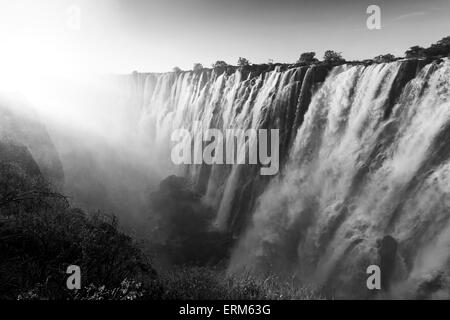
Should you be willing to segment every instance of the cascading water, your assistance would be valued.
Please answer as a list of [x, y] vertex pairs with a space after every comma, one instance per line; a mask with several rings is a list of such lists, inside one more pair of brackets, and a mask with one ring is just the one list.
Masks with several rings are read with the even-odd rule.
[[[143, 86], [143, 112], [141, 120], [142, 139], [147, 148], [155, 150], [153, 162], [159, 163], [161, 169], [168, 174], [177, 171], [190, 177], [197, 183], [197, 187], [205, 196], [205, 201], [218, 210], [217, 223], [220, 228], [241, 230], [244, 224], [242, 220], [250, 210], [255, 200], [269, 179], [259, 176], [257, 166], [229, 165], [193, 165], [180, 169], [173, 166], [170, 160], [171, 133], [177, 128], [185, 128], [197, 133], [209, 128], [217, 128], [224, 131], [228, 128], [246, 129], [251, 128], [280, 128], [280, 145], [281, 155], [286, 154], [296, 128], [309, 103], [310, 94], [300, 95], [304, 91], [309, 93], [317, 82], [324, 79], [326, 72], [320, 68], [310, 68], [317, 71], [308, 76], [307, 67], [284, 70], [278, 67], [273, 70], [265, 72], [246, 73], [239, 71], [229, 74], [225, 72], [220, 74], [209, 71], [198, 73], [164, 74], [148, 74], [144, 81], [141, 75], [135, 75], [134, 84], [145, 82]], [[238, 152], [245, 152], [245, 148], [239, 145]], [[193, 122], [198, 122], [201, 126], [193, 127]]]
[[[416, 60], [399, 61], [387, 64], [337, 66], [331, 69], [316, 66], [249, 72], [242, 71], [217, 73], [212, 71], [160, 74], [135, 74], [132, 78], [134, 102], [142, 105], [140, 124], [141, 137], [161, 169], [168, 174], [176, 171], [191, 178], [208, 203], [217, 210], [217, 226], [240, 237], [231, 259], [230, 271], [248, 268], [258, 273], [273, 272], [294, 276], [300, 282], [306, 282], [332, 289], [335, 297], [366, 297], [372, 295], [366, 287], [366, 267], [372, 264], [387, 264], [380, 255], [380, 247], [387, 236], [399, 246], [386, 268], [384, 278], [389, 280], [389, 294], [396, 296], [440, 296], [448, 294], [450, 251], [450, 144], [450, 60], [426, 64]], [[282, 165], [279, 175], [272, 178], [261, 176], [256, 165], [191, 165], [179, 170], [170, 164], [171, 133], [178, 128], [200, 131], [209, 128], [272, 128], [280, 129], [280, 157]], [[193, 121], [199, 121], [202, 125], [193, 129]]]

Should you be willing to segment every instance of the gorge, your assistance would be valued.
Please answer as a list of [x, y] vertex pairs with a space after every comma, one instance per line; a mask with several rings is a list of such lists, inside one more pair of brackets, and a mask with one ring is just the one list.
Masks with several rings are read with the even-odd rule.
[[142, 107], [139, 130], [149, 148], [158, 151], [160, 159], [167, 159], [170, 132], [177, 128], [189, 128], [194, 121], [201, 121], [203, 128], [256, 128], [280, 129], [280, 174], [273, 178], [258, 176], [256, 166], [240, 165], [191, 165], [172, 171], [190, 178], [203, 196], [203, 201], [213, 207], [216, 213], [215, 224], [220, 230], [230, 231], [239, 239], [231, 257], [230, 272], [249, 268], [255, 272], [272, 272], [293, 275], [298, 279], [321, 286], [332, 286], [337, 297], [365, 297], [373, 295], [364, 287], [366, 266], [380, 263], [379, 248], [382, 239], [387, 236], [397, 240], [398, 246], [390, 291], [395, 296], [416, 296], [426, 282], [439, 280], [440, 284], [427, 294], [439, 296], [445, 292], [449, 259], [448, 243], [450, 235], [448, 215], [449, 199], [449, 169], [450, 63], [448, 59], [433, 62], [412, 59], [371, 65], [344, 65], [328, 68], [321, 66], [287, 67], [277, 66], [264, 71], [238, 70], [219, 73], [211, 71], [159, 74], [136, 74], [129, 79]]
[[[201, 197], [201, 202], [215, 213], [211, 229], [230, 234], [235, 239], [227, 267], [229, 273], [245, 270], [261, 275], [272, 273], [329, 290], [330, 295], [339, 298], [374, 298], [378, 295], [365, 287], [366, 267], [373, 264], [384, 266], [389, 276], [389, 284], [381, 294], [390, 297], [448, 297], [449, 290], [450, 188], [450, 59], [437, 60], [409, 59], [373, 64], [351, 63], [332, 66], [318, 63], [310, 65], [263, 65], [240, 68], [224, 67], [186, 72], [142, 73], [113, 77], [111, 90], [102, 93], [112, 108], [95, 114], [105, 121], [104, 137], [97, 141], [88, 134], [78, 137], [79, 132], [55, 121], [45, 121], [62, 162], [56, 161], [53, 175], [64, 180], [64, 190], [82, 206], [94, 208], [105, 204], [131, 227], [140, 222], [147, 192], [166, 176], [175, 175], [187, 178]], [[178, 166], [171, 162], [172, 134], [178, 128], [192, 132], [216, 129], [222, 132], [231, 129], [279, 129], [280, 170], [276, 176], [260, 175], [260, 164], [194, 164]], [[387, 260], [382, 257], [389, 239], [393, 239], [395, 249]], [[31, 149], [36, 143], [22, 138], [21, 142]], [[92, 109], [87, 108], [82, 118], [87, 119]], [[240, 145], [237, 152], [245, 152], [246, 146]], [[94, 98], [92, 106], [103, 103]]]

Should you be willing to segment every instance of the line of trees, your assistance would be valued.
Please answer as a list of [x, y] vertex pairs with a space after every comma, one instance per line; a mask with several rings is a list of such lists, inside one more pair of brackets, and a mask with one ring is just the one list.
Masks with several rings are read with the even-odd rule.
[[[409, 48], [405, 53], [405, 58], [439, 58], [447, 56], [450, 56], [450, 36], [447, 36], [438, 41], [427, 48], [415, 45]], [[345, 58], [343, 58], [342, 53], [332, 50], [326, 50], [322, 60], [326, 64], [341, 64], [346, 62]], [[316, 52], [303, 52], [295, 63], [308, 65], [313, 64], [320, 63], [319, 59], [316, 58]], [[401, 59], [392, 54], [388, 53], [376, 56], [372, 59], [364, 60], [364, 62], [373, 63], [386, 63]], [[240, 56], [237, 62], [237, 67], [244, 68], [251, 65], [250, 61], [246, 58]], [[229, 66], [225, 61], [219, 60], [212, 64], [212, 68], [216, 69], [225, 68]], [[195, 63], [192, 71], [197, 72], [203, 70], [203, 65], [199, 63]], [[181, 72], [181, 68], [175, 67], [173, 72]], [[270, 59], [269, 64], [273, 64], [273, 60]]]
[[450, 56], [450, 36], [447, 36], [438, 41], [427, 48], [424, 48], [420, 46], [413, 46], [408, 49], [405, 53], [405, 58], [422, 58], [441, 57]]
[[[238, 67], [244, 68], [251, 65], [251, 63], [248, 59], [243, 57], [239, 57], [237, 64]], [[228, 63], [222, 60], [217, 60], [216, 62], [212, 64], [212, 68], [216, 69], [217, 68], [225, 68], [231, 65], [228, 64]], [[197, 72], [203, 71], [204, 67], [201, 63], [194, 63], [192, 70], [192, 71]], [[175, 73], [183, 72], [182, 71], [178, 66], [174, 67], [172, 71]]]

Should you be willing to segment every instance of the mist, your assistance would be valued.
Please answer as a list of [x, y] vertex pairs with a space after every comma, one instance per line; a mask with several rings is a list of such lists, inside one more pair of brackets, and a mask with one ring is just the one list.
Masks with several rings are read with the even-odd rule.
[[56, 149], [64, 171], [64, 180], [61, 192], [67, 195], [75, 205], [90, 211], [101, 210], [118, 216], [121, 224], [129, 229], [137, 226], [144, 215], [144, 210], [150, 191], [165, 175], [155, 166], [150, 155], [155, 151], [144, 148], [139, 130], [139, 122], [141, 107], [133, 92], [132, 76], [106, 75], [90, 75], [81, 77], [46, 77], [26, 99], [46, 129]]

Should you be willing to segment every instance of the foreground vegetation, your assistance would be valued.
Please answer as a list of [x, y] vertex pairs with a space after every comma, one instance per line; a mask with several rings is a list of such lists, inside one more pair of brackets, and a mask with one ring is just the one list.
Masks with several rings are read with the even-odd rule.
[[120, 287], [125, 279], [147, 283], [153, 281], [156, 276], [149, 259], [144, 255], [131, 238], [118, 230], [118, 222], [114, 217], [98, 212], [89, 214], [79, 209], [71, 207], [66, 197], [57, 192], [41, 173], [37, 165], [26, 147], [10, 143], [0, 142], [0, 299], [13, 299], [17, 297], [37, 297], [45, 299], [67, 299], [72, 295], [66, 288], [66, 270], [69, 265], [79, 265], [83, 273], [83, 283], [95, 286]]
[[164, 290], [162, 296], [163, 299], [200, 300], [267, 300], [300, 300], [323, 299], [317, 290], [309, 286], [299, 286], [293, 281], [282, 280], [275, 276], [268, 276], [264, 278], [257, 278], [249, 273], [245, 273], [240, 275], [227, 275], [221, 268], [207, 267], [180, 267], [172, 269], [165, 273], [160, 273], [160, 282]]
[[[26, 147], [0, 141], [0, 299], [50, 299], [100, 300], [191, 299], [307, 299], [319, 297], [309, 288], [300, 289], [291, 282], [285, 282], [273, 277], [258, 279], [248, 274], [237, 277], [226, 275], [224, 267], [230, 242], [229, 236], [209, 230], [211, 211], [202, 206], [196, 193], [190, 189], [185, 178], [170, 177], [162, 182], [159, 189], [150, 195], [152, 215], [155, 219], [153, 251], [158, 259], [165, 262], [159, 273], [145, 249], [122, 231], [115, 217], [101, 212], [88, 213], [80, 209], [72, 207], [65, 196], [57, 192], [41, 173]], [[80, 290], [68, 290], [66, 284], [67, 276], [66, 271], [69, 265], [79, 265], [82, 273]]]
[[[79, 290], [68, 292], [64, 299], [73, 300], [310, 300], [325, 299], [314, 288], [307, 286], [298, 287], [294, 282], [283, 281], [274, 276], [260, 279], [247, 274], [240, 276], [227, 276], [224, 271], [211, 267], [200, 267], [186, 266], [164, 271], [150, 282], [141, 282], [134, 280], [125, 279], [119, 284], [115, 286], [96, 285], [90, 284]], [[27, 300], [58, 299], [45, 286], [38, 284], [32, 289], [17, 295], [18, 300]]]

